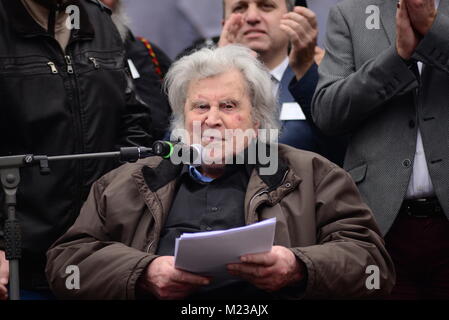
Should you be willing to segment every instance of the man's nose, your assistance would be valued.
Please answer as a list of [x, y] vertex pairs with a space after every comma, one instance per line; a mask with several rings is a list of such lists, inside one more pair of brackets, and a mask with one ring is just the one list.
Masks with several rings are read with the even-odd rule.
[[205, 124], [210, 128], [220, 127], [223, 123], [218, 108], [216, 108], [212, 107], [207, 113], [206, 115]]
[[256, 4], [250, 4], [248, 8], [246, 12], [245, 11], [244, 20], [245, 22], [251, 25], [254, 25], [260, 22], [260, 11]]

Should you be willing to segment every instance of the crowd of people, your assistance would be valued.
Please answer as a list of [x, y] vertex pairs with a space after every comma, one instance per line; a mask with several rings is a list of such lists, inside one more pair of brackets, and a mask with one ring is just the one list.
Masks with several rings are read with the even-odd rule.
[[[29, 154], [53, 156], [114, 151], [123, 147], [152, 146], [156, 140], [169, 140], [199, 149], [200, 162], [177, 163], [168, 157], [152, 156], [128, 164], [111, 159], [51, 162], [51, 174], [43, 176], [37, 167], [21, 167], [21, 180], [15, 205], [22, 236], [22, 252], [19, 262], [21, 299], [409, 299], [449, 298], [449, 174], [449, 132], [445, 125], [449, 118], [444, 89], [449, 80], [449, 0], [407, 0], [393, 1], [341, 0], [329, 11], [325, 48], [317, 47], [318, 26], [315, 12], [290, 0], [223, 0], [223, 29], [216, 42], [192, 46], [172, 62], [155, 43], [132, 33], [122, 0], [0, 0], [0, 157]], [[272, 218], [277, 218], [274, 240], [271, 251], [244, 255], [225, 266], [231, 280], [224, 281], [175, 267], [175, 240], [182, 234], [232, 229]], [[0, 194], [0, 300], [8, 299], [11, 286], [8, 244], [3, 227], [7, 214], [3, 189]], [[75, 286], [67, 286], [68, 268], [75, 266], [81, 281]]]

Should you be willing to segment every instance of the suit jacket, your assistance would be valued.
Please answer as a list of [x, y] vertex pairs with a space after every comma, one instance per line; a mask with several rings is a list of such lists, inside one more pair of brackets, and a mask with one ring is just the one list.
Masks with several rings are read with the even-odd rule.
[[[449, 0], [441, 0], [436, 19], [430, 31], [420, 42], [412, 57], [426, 64], [420, 78], [397, 53], [395, 43], [395, 28], [396, 0], [344, 0], [331, 9], [328, 22], [326, 54], [319, 70], [320, 80], [312, 103], [312, 112], [315, 123], [324, 131], [331, 134], [352, 133], [345, 160], [345, 166], [357, 184], [363, 196], [372, 209], [383, 233], [387, 232], [397, 214], [406, 193], [413, 167], [418, 127], [421, 132], [428, 167], [435, 191], [445, 213], [449, 215], [449, 114], [447, 89], [449, 85], [449, 39], [446, 34], [449, 29]], [[366, 13], [369, 5], [378, 7], [380, 15], [379, 27], [369, 28], [366, 21], [376, 10]]]
[[293, 102], [297, 102], [300, 106], [305, 115], [306, 120], [286, 120], [282, 121], [282, 131], [279, 140], [280, 143], [286, 144], [297, 148], [314, 152], [323, 156], [342, 167], [347, 143], [345, 137], [326, 137], [316, 126], [313, 122], [310, 109], [312, 99], [318, 80], [317, 64], [313, 64], [312, 66], [300, 81], [297, 81], [294, 73], [290, 66], [286, 69], [281, 80], [278, 93], [280, 106], [284, 103]]
[[[294, 73], [290, 66], [288, 66], [282, 77], [279, 87], [278, 95], [279, 97], [279, 102], [281, 109], [283, 103], [298, 102], [303, 109], [302, 102], [306, 104], [310, 104], [318, 81], [318, 75], [316, 66], [314, 65], [300, 81], [296, 81]], [[311, 124], [306, 120], [284, 120], [282, 123], [282, 130], [279, 142], [301, 149], [316, 152], [317, 148], [315, 136]], [[293, 90], [297, 91], [302, 101], [297, 101], [290, 92], [289, 89], [291, 82]]]

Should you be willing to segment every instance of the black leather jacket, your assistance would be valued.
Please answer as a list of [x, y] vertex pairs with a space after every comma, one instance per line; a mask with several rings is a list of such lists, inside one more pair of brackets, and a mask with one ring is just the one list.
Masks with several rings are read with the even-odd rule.
[[[128, 74], [125, 70], [123, 44], [110, 16], [110, 10], [94, 0], [76, 0], [68, 1], [80, 8], [80, 28], [72, 30], [70, 41], [64, 53], [57, 41], [36, 23], [23, 6], [20, 0], [0, 0], [0, 156], [26, 154], [57, 155], [108, 151], [117, 150], [120, 146], [141, 145], [149, 146], [152, 142], [149, 108], [137, 101], [130, 87]], [[107, 160], [85, 161], [64, 161], [51, 163], [51, 175], [41, 176], [38, 168], [25, 168], [21, 170], [21, 182], [18, 194], [18, 217], [21, 221], [23, 237], [22, 282], [25, 287], [39, 287], [39, 282], [32, 274], [43, 275], [46, 250], [75, 220], [93, 182], [116, 165], [115, 161]], [[4, 193], [0, 191], [1, 212], [4, 219]]]

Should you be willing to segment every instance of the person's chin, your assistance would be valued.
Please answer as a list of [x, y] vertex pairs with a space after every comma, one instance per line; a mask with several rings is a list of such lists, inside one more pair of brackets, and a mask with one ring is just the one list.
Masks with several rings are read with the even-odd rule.
[[211, 163], [203, 164], [200, 166], [204, 169], [209, 170], [216, 170], [223, 169], [226, 165], [223, 160], [221, 161], [217, 161], [217, 163]]
[[208, 154], [203, 153], [202, 157], [203, 157], [202, 161], [203, 165], [204, 165], [210, 168], [220, 168], [225, 166], [226, 164], [225, 158], [224, 158], [222, 154], [217, 154], [215, 155], [210, 153]]
[[249, 39], [242, 43], [243, 44], [252, 50], [260, 54], [269, 50], [269, 44], [261, 39], [253, 39], [249, 40]]

